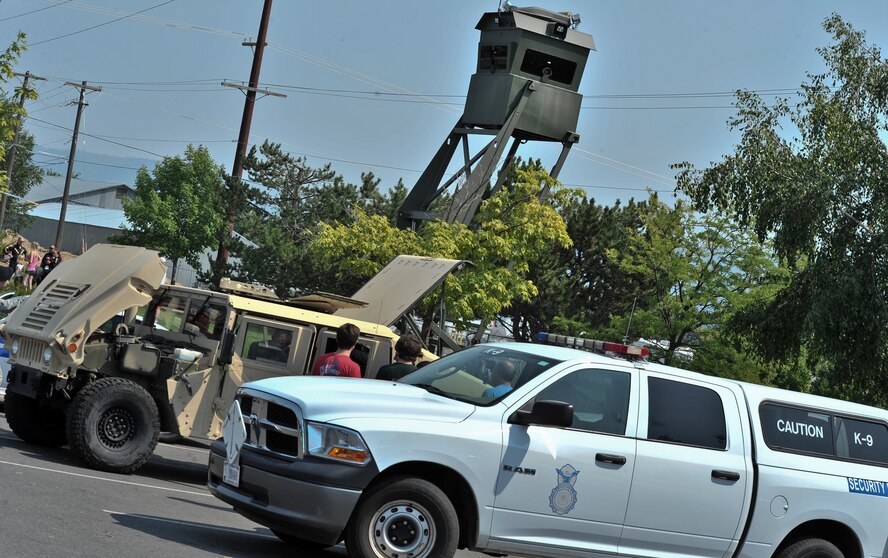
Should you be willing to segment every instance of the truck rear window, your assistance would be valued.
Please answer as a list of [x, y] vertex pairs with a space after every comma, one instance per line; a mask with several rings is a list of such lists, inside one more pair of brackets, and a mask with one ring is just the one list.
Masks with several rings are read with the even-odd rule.
[[874, 422], [825, 413], [821, 410], [814, 410], [769, 403], [760, 406], [760, 415], [764, 437], [768, 446], [779, 451], [797, 452], [814, 454], [835, 458], [884, 464], [888, 464], [888, 427], [883, 423]]

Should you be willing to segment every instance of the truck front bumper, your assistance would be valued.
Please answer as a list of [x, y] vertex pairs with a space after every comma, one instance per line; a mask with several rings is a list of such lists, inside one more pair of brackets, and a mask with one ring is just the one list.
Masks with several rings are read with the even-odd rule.
[[[341, 540], [344, 529], [362, 493], [363, 488], [376, 473], [376, 468], [364, 469], [329, 462], [321, 463], [308, 461], [284, 462], [277, 458], [244, 449], [240, 457], [240, 482], [238, 488], [222, 482], [226, 448], [220, 440], [212, 444], [209, 456], [208, 487], [213, 495], [231, 505], [242, 515], [273, 530], [283, 532], [299, 538], [323, 544], [335, 545]], [[319, 474], [326, 469], [330, 474], [324, 476], [329, 484], [324, 483]], [[349, 468], [355, 474], [348, 474]]]

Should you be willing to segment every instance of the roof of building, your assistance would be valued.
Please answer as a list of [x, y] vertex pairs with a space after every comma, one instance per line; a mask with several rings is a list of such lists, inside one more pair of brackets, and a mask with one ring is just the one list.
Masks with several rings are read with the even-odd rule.
[[[41, 183], [33, 187], [26, 196], [28, 200], [40, 203], [44, 201], [57, 199], [62, 197], [64, 191], [65, 177], [59, 176], [44, 176]], [[126, 184], [122, 183], [106, 182], [72, 179], [69, 192], [69, 195], [79, 195], [122, 187], [132, 190], [132, 188]]]
[[[65, 222], [118, 229], [127, 222], [123, 210], [101, 208], [72, 203], [68, 203]], [[31, 216], [58, 221], [61, 209], [61, 203], [43, 203], [28, 210]]]

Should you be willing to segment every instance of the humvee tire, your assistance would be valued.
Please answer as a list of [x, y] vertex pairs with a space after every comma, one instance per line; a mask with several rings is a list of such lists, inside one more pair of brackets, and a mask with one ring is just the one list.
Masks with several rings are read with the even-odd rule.
[[151, 456], [158, 442], [160, 423], [156, 404], [146, 390], [132, 381], [117, 377], [110, 377], [97, 380], [82, 388], [71, 405], [67, 425], [68, 438], [71, 448], [86, 465], [92, 468], [117, 473], [130, 474], [143, 465]]
[[21, 439], [26, 442], [47, 447], [58, 447], [66, 444], [65, 417], [61, 409], [55, 409], [38, 400], [7, 391], [5, 398], [5, 412], [6, 420], [11, 430]]

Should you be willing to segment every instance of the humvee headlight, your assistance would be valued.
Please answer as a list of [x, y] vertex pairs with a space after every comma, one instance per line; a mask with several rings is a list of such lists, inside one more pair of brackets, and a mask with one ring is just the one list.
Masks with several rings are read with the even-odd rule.
[[15, 356], [16, 355], [18, 354], [20, 345], [19, 339], [15, 339], [12, 344], [11, 349], [11, 354]]
[[43, 352], [43, 361], [45, 364], [49, 364], [51, 360], [52, 356], [52, 350], [50, 347], [46, 347]]
[[370, 452], [359, 433], [349, 429], [337, 426], [320, 423], [306, 422], [308, 434], [306, 450], [310, 455], [358, 464], [363, 464], [369, 462], [371, 458]]

